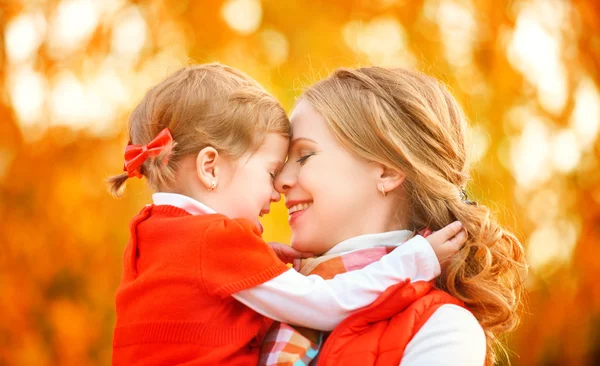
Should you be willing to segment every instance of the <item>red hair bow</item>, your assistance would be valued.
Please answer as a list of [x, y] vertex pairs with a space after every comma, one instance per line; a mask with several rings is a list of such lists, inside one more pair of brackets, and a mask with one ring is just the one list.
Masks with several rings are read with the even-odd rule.
[[161, 154], [166, 146], [172, 144], [173, 140], [172, 136], [168, 128], [165, 128], [150, 142], [146, 145], [135, 145], [130, 143], [126, 146], [124, 156], [125, 160], [124, 167], [124, 171], [126, 171], [129, 178], [135, 177], [142, 178], [141, 169], [143, 163], [150, 157], [155, 157]]

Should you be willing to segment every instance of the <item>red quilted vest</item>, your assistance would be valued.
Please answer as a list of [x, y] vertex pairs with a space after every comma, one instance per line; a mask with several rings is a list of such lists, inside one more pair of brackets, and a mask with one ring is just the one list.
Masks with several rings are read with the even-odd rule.
[[357, 312], [347, 318], [331, 333], [319, 355], [318, 366], [369, 365], [377, 365], [382, 366], [399, 365], [407, 345], [422, 326], [439, 307], [445, 304], [453, 304], [465, 307], [463, 303], [445, 292], [434, 288], [431, 283], [423, 281], [412, 283], [406, 282], [393, 286], [383, 293], [372, 305]]

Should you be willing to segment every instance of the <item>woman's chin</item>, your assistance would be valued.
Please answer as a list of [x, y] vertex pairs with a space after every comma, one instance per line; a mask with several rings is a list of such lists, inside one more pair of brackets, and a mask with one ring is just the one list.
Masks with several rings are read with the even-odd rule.
[[302, 237], [294, 233], [292, 235], [291, 242], [291, 247], [299, 251], [313, 252], [315, 248], [314, 249], [314, 245], [311, 245], [311, 241], [309, 240], [303, 240]]
[[291, 247], [299, 251], [309, 251], [310, 246], [305, 244], [306, 243], [295, 241], [292, 237], [291, 243]]
[[300, 237], [293, 234], [291, 240], [291, 246], [295, 249], [299, 251], [312, 253], [316, 256], [321, 255], [331, 248], [326, 247], [319, 242], [313, 239], [306, 238], [306, 239]]

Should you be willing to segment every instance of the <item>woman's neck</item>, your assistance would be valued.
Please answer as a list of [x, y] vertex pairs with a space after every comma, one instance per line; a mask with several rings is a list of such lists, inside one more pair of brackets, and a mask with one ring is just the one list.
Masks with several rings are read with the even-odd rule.
[[342, 254], [354, 250], [363, 249], [380, 246], [398, 246], [414, 236], [414, 232], [409, 230], [393, 230], [395, 231], [390, 231], [371, 234], [366, 234], [353, 237], [339, 243], [321, 255]]

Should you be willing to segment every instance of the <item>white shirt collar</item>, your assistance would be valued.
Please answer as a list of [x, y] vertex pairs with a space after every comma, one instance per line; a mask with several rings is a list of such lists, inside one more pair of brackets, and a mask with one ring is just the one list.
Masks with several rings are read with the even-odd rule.
[[348, 239], [339, 243], [323, 254], [323, 256], [327, 255], [343, 253], [355, 250], [363, 249], [382, 246], [396, 246], [400, 245], [411, 238], [413, 235], [413, 231], [407, 230], [397, 230], [395, 231], [362, 235]]
[[181, 194], [173, 193], [157, 192], [152, 195], [152, 198], [155, 205], [169, 205], [177, 207], [186, 211], [192, 215], [214, 214], [217, 212], [204, 204], [190, 197]]

